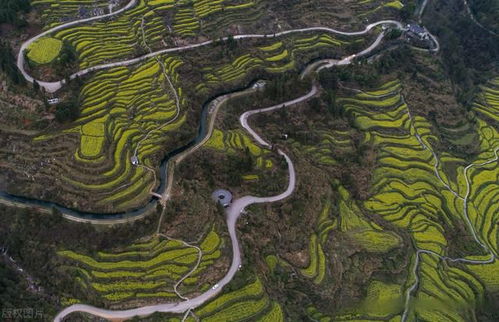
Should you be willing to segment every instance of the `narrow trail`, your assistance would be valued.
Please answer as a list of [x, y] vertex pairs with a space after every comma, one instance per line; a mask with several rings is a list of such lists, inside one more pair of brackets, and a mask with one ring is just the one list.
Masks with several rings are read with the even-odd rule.
[[[155, 57], [157, 63], [161, 66], [163, 74], [169, 85], [171, 93], [175, 99], [176, 110], [173, 118], [168, 120], [164, 123], [146, 133], [146, 134], [137, 144], [134, 150], [133, 156], [139, 163], [144, 160], [138, 159], [138, 151], [142, 143], [149, 138], [152, 133], [159, 131], [169, 124], [171, 124], [177, 120], [180, 114], [180, 102], [178, 94], [176, 89], [167, 72], [164, 62], [157, 57]], [[162, 195], [152, 192], [155, 186], [156, 182], [156, 175], [155, 171], [151, 168], [145, 167], [153, 171], [155, 180], [153, 185], [151, 188], [150, 194], [158, 198], [163, 206], [165, 205], [169, 195], [170, 194], [166, 192]], [[143, 16], [141, 23], [142, 38], [144, 46], [151, 52], [153, 51], [148, 44], [145, 36], [144, 25], [144, 18]]]
[[483, 30], [494, 36], [498, 36], [498, 34], [492, 30], [490, 29], [489, 29], [479, 22], [475, 17], [467, 0], [463, 0], [465, 5], [466, 11], [473, 23]]
[[492, 249], [482, 242], [478, 236], [475, 228], [472, 223], [468, 213], [468, 201], [471, 190], [471, 183], [468, 177], [468, 170], [474, 167], [481, 167], [499, 160], [499, 147], [495, 148], [493, 158], [487, 161], [480, 163], [472, 163], [465, 167], [463, 173], [466, 183], [466, 193], [464, 197], [460, 196], [458, 193], [451, 189], [449, 185], [442, 179], [438, 171], [439, 161], [438, 157], [434, 151], [427, 145], [423, 141], [418, 132], [408, 106], [404, 101], [407, 107], [407, 111], [414, 134], [418, 141], [424, 149], [428, 150], [432, 153], [434, 161], [434, 171], [441, 184], [458, 198], [463, 201], [463, 216], [475, 241], [489, 254], [490, 258], [486, 260], [475, 260], [463, 258], [453, 258], [441, 255], [433, 251], [424, 249], [417, 249], [416, 253], [416, 257], [412, 271], [414, 278], [414, 282], [406, 291], [404, 309], [401, 321], [403, 322], [407, 321], [410, 310], [411, 295], [418, 286], [419, 284], [419, 279], [418, 270], [421, 259], [421, 255], [425, 254], [437, 257], [441, 260], [455, 263], [459, 262], [468, 264], [479, 265], [494, 263], [497, 258]]
[[[287, 154], [280, 149], [276, 152], [284, 158], [288, 165], [289, 177], [288, 186], [284, 192], [276, 196], [266, 197], [245, 196], [235, 200], [227, 210], [227, 225], [232, 244], [233, 256], [231, 265], [225, 276], [218, 282], [218, 286], [210, 289], [197, 297], [189, 299], [181, 295], [178, 291], [178, 286], [196, 270], [202, 260], [202, 251], [199, 247], [180, 241], [186, 246], [196, 248], [198, 252], [198, 259], [196, 265], [174, 285], [174, 291], [184, 302], [161, 304], [120, 311], [105, 310], [82, 304], [73, 305], [63, 310], [55, 317], [55, 321], [60, 321], [69, 314], [73, 312], [85, 312], [108, 319], [125, 319], [137, 316], [147, 316], [155, 312], [184, 313], [183, 321], [190, 315], [197, 319], [192, 310], [219, 294], [225, 285], [229, 283], [237, 272], [241, 261], [239, 242], [237, 238], [236, 227], [237, 220], [246, 207], [252, 204], [275, 202], [285, 199], [293, 193], [296, 183], [295, 172], [293, 163]], [[484, 260], [472, 260], [464, 258], [450, 258], [426, 249], [417, 249], [413, 270], [415, 281], [407, 290], [402, 321], [406, 321], [409, 315], [411, 295], [419, 284], [418, 270], [422, 254], [431, 255], [450, 262], [461, 262], [471, 264], [483, 264], [495, 262], [496, 257], [493, 252], [478, 236], [468, 214], [468, 201], [471, 190], [471, 184], [468, 177], [468, 171], [474, 167], [481, 167], [499, 160], [498, 147], [494, 151], [495, 157], [487, 161], [477, 164], [471, 164], [464, 168], [464, 175], [466, 179], [466, 196], [461, 196], [444, 181], [439, 172], [440, 162], [435, 152], [423, 141], [416, 128], [411, 114], [408, 107], [408, 113], [415, 136], [423, 148], [431, 152], [434, 160], [434, 173], [443, 186], [457, 198], [463, 201], [463, 214], [476, 242], [482, 246], [490, 255], [490, 259]], [[178, 95], [173, 84], [166, 71], [165, 64], [157, 57], [162, 54], [177, 53], [214, 44], [212, 40], [190, 45], [164, 49], [153, 52], [145, 42], [144, 21], [142, 19], [142, 34], [146, 45], [149, 50], [148, 54], [132, 59], [95, 66], [77, 72], [70, 76], [71, 80], [95, 71], [120, 66], [126, 66], [138, 63], [153, 57], [161, 64], [163, 72], [175, 97], [177, 111], [175, 119], [179, 116], [180, 104]], [[325, 27], [314, 27], [289, 30], [277, 33], [236, 35], [232, 37], [236, 40], [279, 37], [295, 33], [318, 31], [333, 33], [348, 36], [356, 36], [365, 34], [379, 25], [393, 25], [397, 28], [404, 29], [400, 22], [392, 20], [383, 20], [368, 25], [362, 31], [347, 32]], [[125, 7], [109, 14], [71, 22], [48, 30], [29, 40], [22, 45], [17, 60], [18, 67], [27, 81], [32, 82], [35, 80], [24, 70], [24, 51], [31, 43], [44, 36], [56, 31], [83, 23], [89, 22], [119, 14], [137, 5], [137, 0], [131, 0]], [[310, 92], [299, 98], [274, 106], [245, 112], [240, 117], [241, 126], [262, 146], [271, 147], [271, 143], [265, 140], [248, 125], [248, 118], [256, 114], [270, 112], [306, 101], [317, 94], [318, 90], [314, 84]], [[356, 58], [367, 54], [379, 46], [384, 36], [383, 31], [370, 46], [362, 51], [339, 60], [330, 59], [322, 61], [305, 70], [304, 75], [314, 70], [318, 71], [335, 66], [348, 65]], [[65, 83], [65, 79], [58, 82], [37, 82], [49, 92], [57, 92]], [[136, 157], [140, 143], [147, 139], [151, 133], [159, 130], [173, 121], [170, 121], [152, 130], [138, 143], [134, 153]], [[197, 149], [207, 140], [208, 136], [202, 142], [177, 158], [180, 160]], [[158, 224], [157, 235], [170, 239], [165, 235], [159, 233], [159, 228], [164, 215], [163, 211]], [[432, 51], [439, 51], [440, 47], [437, 39], [430, 34], [436, 46]], [[420, 13], [421, 16], [428, 1], [425, 0]], [[169, 195], [170, 190], [162, 196], [162, 200], [166, 199]], [[224, 103], [215, 102], [216, 109]], [[464, 0], [468, 10], [470, 10], [466, 0]], [[170, 183], [173, 172], [168, 179]], [[225, 37], [220, 40], [226, 40], [230, 37]]]
[[150, 172], [151, 172], [154, 180], [153, 179], [153, 183], [150, 187], [149, 190], [149, 194], [159, 198], [161, 199], [161, 195], [156, 194], [153, 190], [156, 184], [157, 180], [157, 178], [156, 171], [152, 168], [148, 166], [141, 164], [140, 164], [136, 166], [145, 169]]
[[[76, 73], [71, 76], [72, 79], [94, 71], [109, 68], [116, 66], [124, 66], [134, 64], [154, 56], [160, 62], [165, 76], [175, 97], [177, 108], [176, 114], [174, 120], [178, 118], [180, 101], [178, 95], [162, 61], [156, 56], [165, 53], [179, 52], [208, 45], [214, 42], [212, 40], [196, 44], [173, 48], [169, 48], [153, 52], [146, 42], [144, 27], [144, 19], [141, 23], [143, 42], [150, 52], [146, 55], [129, 60], [91, 67]], [[168, 161], [166, 173], [166, 188], [161, 194], [153, 194], [153, 196], [158, 198], [163, 205], [170, 198], [173, 182], [173, 175], [175, 168], [175, 164], [182, 161], [185, 157], [194, 152], [205, 143], [211, 133], [213, 125], [213, 121], [219, 108], [227, 99], [248, 93], [252, 91], [258, 90], [258, 86], [254, 87], [248, 90], [223, 96], [213, 101], [215, 105], [214, 111], [209, 113], [211, 118], [208, 133], [201, 141], [184, 151], [174, 156]], [[403, 28], [400, 22], [392, 20], [382, 20], [368, 25], [362, 31], [347, 32], [325, 27], [314, 27], [289, 30], [277, 33], [267, 34], [235, 35], [233, 39], [260, 38], [267, 38], [278, 37], [294, 33], [317, 31], [329, 32], [352, 36], [365, 34], [374, 28], [380, 25], [393, 25], [397, 28]], [[57, 205], [66, 219], [78, 222], [105, 225], [117, 223], [125, 223], [145, 217], [148, 214], [142, 213], [128, 217], [113, 219], [104, 219], [86, 218], [76, 215], [70, 210], [64, 211], [64, 207]], [[110, 14], [79, 20], [53, 28], [27, 41], [24, 45], [28, 45], [38, 38], [49, 33], [82, 23], [93, 21], [121, 13], [135, 6], [137, 1], [132, 0], [128, 5], [121, 9]], [[327, 60], [327, 67], [350, 64], [353, 59], [357, 56], [363, 55], [375, 49], [380, 43], [384, 33], [382, 32], [373, 44], [361, 52], [347, 57], [340, 61]], [[160, 130], [172, 122], [172, 120], [148, 132], [134, 150], [133, 156], [137, 157], [140, 144], [156, 131]], [[42, 85], [47, 85], [47, 91], [56, 91], [64, 85], [65, 80], [57, 82], [49, 83], [38, 81]], [[18, 66], [27, 80], [34, 81], [23, 69], [24, 59], [21, 51], [18, 56]], [[18, 202], [0, 198], [0, 202], [11, 205], [18, 205], [22, 207], [25, 206]], [[307, 68], [306, 74], [314, 69]], [[226, 40], [230, 37], [226, 37], [221, 40]]]
[[491, 249], [483, 243], [480, 240], [477, 235], [468, 213], [468, 204], [469, 196], [471, 192], [471, 184], [469, 180], [468, 173], [469, 170], [474, 167], [482, 167], [488, 164], [495, 162], [499, 160], [499, 147], [495, 147], [494, 154], [495, 157], [487, 161], [477, 164], [472, 163], [465, 167], [463, 172], [466, 183], [466, 193], [463, 202], [463, 213], [465, 214], [465, 218], [469, 227], [473, 234], [474, 239], [486, 250], [495, 258], [496, 257], [493, 253]]
[[[155, 312], [185, 313], [184, 320], [189, 314], [193, 314], [192, 310], [219, 294], [225, 285], [229, 283], [237, 272], [241, 263], [241, 257], [239, 243], [236, 232], [236, 222], [247, 206], [254, 204], [274, 202], [282, 200], [290, 196], [294, 191], [296, 182], [294, 165], [288, 155], [279, 149], [277, 153], [284, 158], [288, 166], [289, 176], [288, 187], [284, 192], [276, 196], [266, 197], [245, 196], [234, 200], [230, 207], [226, 210], [228, 231], [231, 239], [233, 256], [231, 265], [225, 276], [217, 283], [217, 287], [212, 288], [197, 297], [177, 303], [170, 303], [141, 307], [136, 309], [115, 311], [102, 309], [82, 304], [73, 305], [63, 310], [55, 317], [54, 321], [60, 321], [68, 315], [74, 312], [86, 312], [99, 317], [110, 319], [124, 319], [136, 316], [147, 316]], [[318, 90], [315, 84], [310, 92], [299, 98], [271, 107], [245, 112], [240, 118], [241, 125], [259, 144], [269, 147], [270, 143], [266, 141], [255, 132], [248, 124], [248, 118], [252, 115], [269, 112], [293, 105], [307, 100], [316, 95]], [[262, 86], [255, 84], [251, 89], [238, 93], [225, 95], [213, 101], [213, 105], [210, 109], [211, 117], [207, 134], [198, 144], [178, 155], [171, 163], [171, 170], [174, 163], [183, 159], [187, 155], [194, 152], [207, 141], [213, 130], [215, 117], [220, 106], [230, 98], [256, 91]], [[326, 60], [327, 66], [323, 68], [350, 64], [356, 56], [355, 54], [338, 61], [334, 60]], [[397, 27], [401, 27], [400, 22], [383, 21], [368, 25], [364, 31], [348, 33], [338, 32], [343, 34], [356, 35], [365, 33], [379, 24], [394, 23]], [[358, 54], [365, 54], [376, 48], [382, 40], [384, 33], [381, 33], [373, 44]], [[237, 39], [255, 37], [267, 37], [267, 35], [242, 35], [233, 37]], [[314, 30], [321, 30], [330, 31], [334, 29], [326, 28], [308, 28], [299, 30], [298, 32]], [[158, 224], [157, 233], [159, 234], [160, 227], [164, 214], [164, 208]], [[292, 30], [276, 34], [275, 37], [298, 31]], [[190, 272], [175, 287], [177, 295], [181, 296], [178, 292], [177, 288]], [[303, 74], [306, 74], [314, 70], [308, 67]], [[172, 173], [169, 173], [168, 183], [172, 182]], [[173, 51], [181, 50], [178, 48], [168, 50]], [[150, 53], [151, 56], [159, 53]]]
[[430, 151], [435, 161], [434, 164], [434, 172], [438, 179], [445, 187], [448, 190], [458, 198], [463, 199], [458, 193], [451, 188], [449, 184], [444, 181], [441, 176], [439, 170], [440, 161], [434, 150], [425, 143], [424, 142], [419, 134], [417, 129], [414, 123], [414, 121], [411, 113], [403, 95], [401, 96], [403, 101], [403, 102], [407, 107], [407, 113], [409, 117], [411, 124], [411, 126], [414, 132], [414, 135], [420, 144], [423, 148], [424, 149]]
[[164, 234], [160, 233], [156, 234], [161, 237], [165, 238], [171, 241], [176, 241], [181, 243], [185, 246], [189, 248], [195, 248], [198, 253], [198, 257], [196, 263], [193, 268], [178, 280], [174, 285], [174, 291], [180, 299], [184, 300], [188, 300], [188, 298], [183, 296], [179, 293], [178, 288], [183, 282], [186, 279], [192, 275], [198, 268], [200, 264], [202, 259], [203, 253], [200, 247], [190, 244], [182, 240], [172, 238]]

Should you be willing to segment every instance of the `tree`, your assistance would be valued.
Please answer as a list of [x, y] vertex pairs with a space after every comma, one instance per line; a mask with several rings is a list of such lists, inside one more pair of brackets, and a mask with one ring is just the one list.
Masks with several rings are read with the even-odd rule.
[[236, 49], [238, 44], [236, 40], [235, 40], [233, 35], [229, 35], [227, 38], [227, 43], [229, 50], [231, 50], [232, 51]]
[[58, 122], [63, 123], [73, 121], [77, 119], [79, 117], [80, 113], [79, 106], [77, 102], [78, 101], [69, 101], [71, 102], [67, 102], [59, 104], [56, 107], [55, 117]]
[[338, 87], [338, 76], [337, 69], [335, 68], [332, 68], [328, 69], [324, 69], [320, 71], [319, 76], [319, 81], [321, 85], [324, 89], [337, 89]]
[[77, 55], [75, 48], [68, 42], [64, 40], [59, 56], [58, 63], [59, 63], [65, 66], [69, 65], [75, 61], [76, 61]]
[[0, 41], [0, 69], [5, 72], [14, 84], [20, 84], [24, 83], [24, 79], [17, 67], [15, 58], [12, 53], [12, 49], [9, 43], [5, 41]]
[[38, 82], [36, 81], [38, 80], [33, 80], [33, 89], [37, 94], [40, 89], [40, 86]]
[[5, 23], [13, 24], [17, 27], [22, 27], [26, 25], [25, 20], [19, 17], [19, 12], [23, 12], [25, 13], [29, 12], [31, 8], [29, 0], [2, 0], [0, 6], [0, 24]]

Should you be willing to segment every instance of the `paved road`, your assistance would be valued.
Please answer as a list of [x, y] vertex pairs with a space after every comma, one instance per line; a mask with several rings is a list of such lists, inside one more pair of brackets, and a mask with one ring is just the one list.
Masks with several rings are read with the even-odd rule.
[[245, 130], [261, 145], [270, 148], [271, 144], [266, 141], [262, 138], [249, 126], [248, 121], [249, 117], [256, 114], [269, 112], [273, 111], [289, 106], [294, 105], [307, 100], [314, 96], [318, 93], [318, 87], [314, 84], [311, 90], [305, 95], [296, 99], [277, 105], [271, 107], [259, 109], [248, 111], [244, 113], [240, 116], [240, 123]]
[[[225, 285], [229, 283], [237, 272], [241, 262], [241, 256], [239, 242], [237, 238], [236, 227], [237, 220], [246, 207], [252, 204], [275, 202], [285, 199], [293, 193], [296, 183], [295, 170], [291, 159], [281, 149], [277, 152], [284, 157], [288, 165], [289, 175], [288, 187], [284, 192], [276, 196], [266, 197], [245, 196], [235, 200], [227, 210], [227, 225], [232, 244], [232, 250], [233, 256], [231, 265], [227, 273], [217, 284], [217, 288], [212, 288], [197, 297], [180, 302], [146, 306], [134, 309], [114, 311], [102, 309], [83, 304], [73, 305], [63, 310], [55, 317], [55, 321], [60, 321], [68, 315], [74, 312], [84, 312], [108, 319], [125, 319], [137, 316], [148, 316], [155, 312], [182, 313], [197, 307], [219, 294]], [[379, 25], [391, 24], [401, 29], [403, 28], [400, 22], [392, 20], [382, 20], [366, 26], [364, 30], [353, 32], [346, 32], [324, 27], [315, 27], [289, 30], [273, 34], [259, 34], [235, 35], [233, 39], [263, 38], [278, 37], [294, 33], [317, 31], [327, 32], [350, 36], [362, 35]], [[119, 66], [131, 65], [158, 55], [183, 51], [210, 45], [214, 41], [210, 40], [201, 43], [173, 48], [169, 48], [150, 53], [133, 59], [96, 66], [82, 70], [70, 76], [71, 79], [83, 76], [91, 72]], [[38, 39], [53, 32], [75, 25], [113, 16], [132, 8], [137, 4], [137, 0], [131, 0], [125, 7], [113, 13], [72, 22], [50, 29], [29, 40], [22, 45], [18, 57], [17, 64], [23, 75], [30, 82], [35, 81], [24, 69], [24, 50], [32, 43]], [[316, 95], [318, 88], [314, 85], [309, 93], [297, 99], [271, 107], [245, 112], [240, 118], [241, 125], [250, 133], [257, 142], [264, 146], [270, 146], [270, 144], [258, 135], [248, 124], [248, 119], [251, 115], [272, 111], [302, 102]], [[363, 55], [371, 51], [378, 46], [384, 36], [382, 32], [371, 46], [358, 54], [349, 56], [341, 60], [329, 60], [326, 67], [349, 64], [358, 55]], [[55, 92], [64, 86], [65, 80], [55, 82], [37, 82], [49, 92]]]
[[[214, 99], [210, 104], [208, 117], [209, 117], [207, 132], [203, 139], [195, 145], [184, 151], [174, 156], [168, 161], [167, 178], [167, 187], [162, 195], [158, 195], [159, 200], [167, 200], [171, 195], [171, 190], [173, 182], [175, 166], [181, 162], [184, 158], [198, 150], [209, 138], [212, 134], [216, 117], [220, 107], [230, 99], [243, 96], [257, 91], [260, 88], [256, 83], [253, 87], [237, 92], [220, 96]], [[145, 218], [155, 211], [154, 206], [150, 211], [145, 211], [141, 214], [123, 218], [103, 219], [94, 219], [78, 217], [67, 212], [63, 212], [63, 217], [68, 220], [83, 223], [88, 223], [96, 225], [109, 225], [129, 223], [133, 221]], [[30, 209], [35, 208], [39, 211], [45, 213], [50, 214], [53, 208], [49, 207], [33, 206], [22, 202], [7, 200], [9, 199], [0, 198], [0, 203], [13, 207], [26, 208]]]

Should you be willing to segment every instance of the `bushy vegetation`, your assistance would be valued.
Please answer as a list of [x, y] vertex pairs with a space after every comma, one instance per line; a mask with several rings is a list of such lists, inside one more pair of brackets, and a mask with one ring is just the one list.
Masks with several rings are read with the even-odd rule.
[[16, 60], [12, 52], [12, 48], [8, 42], [1, 40], [0, 43], [0, 68], [9, 78], [14, 84], [24, 84], [25, 80], [17, 68]]
[[17, 27], [21, 27], [26, 25], [26, 21], [19, 17], [19, 12], [26, 13], [30, 11], [31, 7], [29, 0], [2, 0], [0, 7], [0, 24], [5, 23], [13, 24]]
[[[489, 79], [495, 76], [494, 74], [497, 70], [495, 57], [499, 57], [499, 43], [496, 36], [490, 34], [473, 23], [460, 3], [456, 1], [448, 1], [450, 2], [429, 3], [427, 14], [424, 21], [429, 29], [436, 34], [442, 47], [442, 57], [446, 67], [446, 72], [453, 82], [459, 89], [458, 98], [463, 105], [470, 106], [474, 97], [476, 86], [484, 83]], [[490, 17], [494, 17], [494, 13], [490, 12]]]

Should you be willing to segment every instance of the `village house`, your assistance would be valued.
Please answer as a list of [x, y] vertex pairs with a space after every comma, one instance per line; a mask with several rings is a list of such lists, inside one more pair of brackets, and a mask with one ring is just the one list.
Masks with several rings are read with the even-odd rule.
[[407, 35], [412, 38], [414, 38], [418, 40], [428, 40], [430, 37], [428, 31], [423, 27], [417, 24], [408, 24], [406, 27], [407, 31]]

